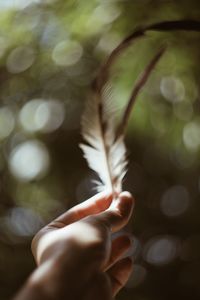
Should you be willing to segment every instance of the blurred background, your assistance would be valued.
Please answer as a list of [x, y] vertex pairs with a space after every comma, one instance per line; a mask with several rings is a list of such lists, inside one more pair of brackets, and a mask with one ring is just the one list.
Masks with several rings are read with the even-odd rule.
[[[133, 0], [0, 0], [0, 299], [5, 300], [11, 299], [35, 266], [30, 250], [30, 241], [39, 228], [72, 206], [95, 194], [95, 188], [92, 182], [95, 176], [88, 168], [78, 145], [81, 140], [80, 131], [80, 119], [91, 83], [105, 59], [124, 37], [131, 33], [138, 26], [160, 21], [187, 18], [200, 20], [200, 4], [198, 0]], [[117, 299], [151, 300], [186, 299], [196, 300], [200, 298], [200, 104], [199, 84], [200, 80], [200, 33], [188, 32], [159, 33], [148, 32], [145, 38], [139, 40], [122, 55], [112, 68], [112, 81], [114, 98], [117, 106], [122, 109], [128, 100], [135, 80], [153, 56], [163, 44], [168, 43], [168, 50], [154, 70], [150, 79], [139, 97], [132, 113], [126, 138], [130, 161], [127, 175], [124, 181], [124, 188], [132, 192], [136, 199], [134, 216], [129, 227], [134, 236], [133, 248], [131, 252], [135, 260], [134, 271], [126, 287]]]

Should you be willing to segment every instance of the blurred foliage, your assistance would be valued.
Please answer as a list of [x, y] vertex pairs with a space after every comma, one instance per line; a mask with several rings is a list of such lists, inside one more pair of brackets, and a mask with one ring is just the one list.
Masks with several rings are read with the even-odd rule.
[[[91, 180], [94, 176], [89, 170], [78, 147], [80, 140], [80, 118], [85, 100], [88, 94], [92, 80], [98, 72], [100, 66], [117, 44], [137, 27], [159, 21], [188, 18], [200, 20], [200, 4], [198, 0], [134, 0], [56, 0], [0, 0], [0, 7], [0, 197], [0, 299], [9, 300], [35, 266], [30, 251], [30, 241], [35, 232], [44, 224], [73, 205], [96, 193]], [[199, 212], [200, 174], [199, 170], [200, 142], [200, 119], [199, 90], [200, 66], [199, 62], [200, 34], [191, 32], [156, 33], [149, 31], [145, 38], [140, 40], [126, 51], [113, 67], [112, 76], [116, 106], [123, 107], [128, 100], [135, 80], [157, 50], [164, 44], [168, 45], [167, 52], [159, 63], [139, 98], [133, 111], [126, 140], [129, 151], [130, 164], [124, 187], [132, 192], [137, 199], [134, 216], [129, 229], [134, 235], [132, 254], [135, 258], [135, 266], [133, 274], [127, 286], [119, 296], [119, 299], [149, 300], [166, 299], [200, 299], [200, 225]]]

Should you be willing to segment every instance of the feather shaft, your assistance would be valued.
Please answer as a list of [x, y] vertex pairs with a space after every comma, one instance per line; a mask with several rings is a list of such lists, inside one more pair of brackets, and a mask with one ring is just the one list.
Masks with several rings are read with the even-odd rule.
[[[106, 187], [114, 193], [114, 184], [115, 184], [112, 161], [111, 156], [112, 158], [111, 151], [113, 151], [112, 143], [114, 138], [114, 127], [110, 127], [105, 116], [105, 107], [106, 105], [102, 103], [97, 92], [90, 100], [86, 108], [82, 121], [82, 134], [84, 138], [88, 145], [81, 144], [80, 146], [84, 153], [84, 155], [87, 160], [89, 164], [90, 168], [97, 172], [104, 186], [108, 186]], [[107, 109], [106, 111], [107, 115], [108, 113]]]
[[116, 139], [121, 135], [123, 135], [127, 127], [128, 121], [134, 104], [138, 95], [146, 83], [153, 70], [157, 64], [164, 53], [166, 49], [167, 48], [162, 48], [153, 58], [139, 77], [135, 84], [129, 101], [125, 109], [120, 123], [118, 127], [116, 135]]
[[110, 69], [118, 57], [125, 50], [136, 41], [140, 38], [145, 37], [146, 32], [151, 31], [193, 31], [200, 32], [200, 21], [190, 19], [186, 19], [184, 20], [177, 20], [167, 21], [155, 23], [145, 26], [136, 28], [134, 32], [132, 33], [121, 42], [111, 53], [107, 59], [105, 63], [101, 68], [98, 75], [93, 84], [95, 88], [101, 91], [101, 89], [107, 81], [109, 77], [109, 75]]
[[102, 104], [99, 100], [99, 106], [98, 104], [99, 115], [101, 127], [101, 137], [103, 145], [104, 153], [107, 167], [108, 173], [109, 183], [108, 187], [110, 188], [113, 193], [114, 191], [113, 183], [112, 181], [112, 177], [111, 168], [109, 160], [109, 151], [108, 147], [106, 143], [105, 134], [105, 128], [103, 120], [103, 111]]

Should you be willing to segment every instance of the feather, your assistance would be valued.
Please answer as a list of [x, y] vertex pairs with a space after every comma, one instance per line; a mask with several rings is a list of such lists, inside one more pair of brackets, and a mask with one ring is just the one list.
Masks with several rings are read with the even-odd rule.
[[122, 191], [122, 180], [126, 172], [127, 161], [126, 158], [126, 148], [122, 137], [119, 137], [116, 141], [116, 134], [115, 115], [113, 114], [114, 108], [104, 93], [104, 97], [98, 93], [93, 92], [93, 95], [86, 105], [86, 109], [83, 115], [82, 122], [82, 136], [87, 144], [81, 144], [80, 146], [88, 163], [89, 167], [99, 175], [100, 181], [98, 184], [98, 190], [100, 191], [106, 189], [110, 190], [114, 193]]
[[126, 149], [124, 141], [124, 133], [133, 104], [139, 92], [140, 91], [150, 75], [153, 69], [161, 57], [165, 49], [162, 49], [154, 56], [152, 60], [147, 66], [135, 85], [130, 99], [124, 112], [121, 123], [117, 127], [115, 120], [115, 111], [113, 99], [112, 100], [110, 89], [106, 86], [103, 90], [99, 92], [98, 89], [94, 89], [93, 94], [87, 103], [85, 111], [82, 118], [82, 135], [86, 143], [84, 144], [79, 144], [82, 150], [90, 168], [98, 174], [100, 179], [98, 183], [98, 190], [101, 191], [107, 189], [111, 191], [115, 194], [118, 194], [122, 189], [122, 181], [127, 171], [127, 166], [128, 162], [126, 156]]
[[136, 98], [148, 79], [151, 73], [160, 59], [165, 50], [164, 48], [158, 52], [147, 66], [137, 81], [133, 89], [130, 100], [125, 108], [121, 121], [117, 127], [115, 120], [115, 111], [109, 90], [106, 86], [106, 82], [108, 81], [110, 68], [117, 58], [133, 41], [145, 36], [146, 31], [153, 30], [158, 31], [187, 30], [200, 31], [200, 22], [189, 20], [182, 20], [178, 21], [170, 21], [158, 23], [141, 28], [138, 29], [120, 43], [109, 56], [106, 62], [101, 69], [98, 76], [93, 83], [93, 91], [89, 101], [87, 103], [85, 111], [82, 118], [82, 135], [85, 142], [80, 145], [86, 159], [90, 168], [98, 174], [100, 181], [98, 184], [98, 190], [110, 189], [115, 195], [122, 191], [122, 181], [127, 171], [127, 166], [126, 149], [124, 141], [124, 134], [133, 105], [135, 102]]

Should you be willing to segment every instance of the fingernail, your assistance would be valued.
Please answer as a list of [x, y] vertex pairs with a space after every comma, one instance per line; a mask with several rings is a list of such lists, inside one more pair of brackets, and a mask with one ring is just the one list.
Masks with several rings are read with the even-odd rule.
[[122, 192], [118, 197], [119, 198], [114, 199], [112, 203], [111, 204], [110, 208], [112, 209], [116, 209], [120, 211], [123, 215], [128, 215], [133, 208], [134, 204], [134, 199], [130, 193], [125, 191], [126, 192]]

